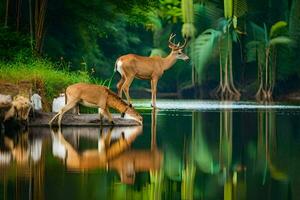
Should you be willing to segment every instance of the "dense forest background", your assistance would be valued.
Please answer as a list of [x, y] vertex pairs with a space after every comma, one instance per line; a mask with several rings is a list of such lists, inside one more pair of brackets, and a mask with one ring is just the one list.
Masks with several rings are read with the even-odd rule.
[[[115, 61], [119, 56], [129, 53], [134, 53], [146, 56], [155, 55], [166, 56], [170, 51], [168, 47], [168, 38], [171, 33], [176, 33], [176, 41], [181, 41], [185, 38], [189, 39], [188, 47], [184, 50], [192, 59], [188, 62], [178, 61], [175, 66], [166, 72], [159, 82], [158, 89], [159, 93], [175, 94], [179, 97], [214, 98], [256, 98], [260, 100], [270, 100], [274, 97], [278, 98], [299, 90], [300, 74], [300, 0], [165, 0], [89, 0], [2, 0], [0, 4], [0, 53], [1, 67], [19, 65], [26, 66], [31, 64], [35, 60], [44, 60], [56, 70], [79, 71], [84, 72], [94, 80], [107, 80], [112, 76]], [[150, 87], [148, 81], [135, 80], [131, 90], [143, 90]], [[119, 78], [116, 74], [112, 83], [113, 90]], [[2, 70], [1, 78], [6, 77]]]

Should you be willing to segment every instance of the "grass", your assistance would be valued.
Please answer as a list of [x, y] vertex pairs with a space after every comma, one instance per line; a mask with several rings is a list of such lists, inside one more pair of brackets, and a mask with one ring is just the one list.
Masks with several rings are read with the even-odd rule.
[[16, 62], [10, 63], [0, 62], [0, 81], [5, 82], [13, 83], [17, 83], [24, 80], [29, 81], [33, 83], [33, 88], [34, 92], [38, 92], [42, 97], [46, 98], [48, 106], [54, 97], [63, 92], [68, 85], [79, 82], [87, 82], [99, 84], [103, 84], [104, 82], [90, 77], [87, 71], [83, 71], [71, 72], [65, 69], [58, 69], [58, 66], [49, 61], [42, 59], [36, 59], [26, 62]]

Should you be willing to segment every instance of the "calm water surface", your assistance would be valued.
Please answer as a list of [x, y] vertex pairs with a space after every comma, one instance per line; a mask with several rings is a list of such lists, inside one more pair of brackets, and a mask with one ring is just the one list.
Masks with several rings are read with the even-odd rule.
[[[296, 105], [271, 104], [266, 106], [248, 102], [234, 104], [230, 103], [187, 101], [159, 101], [157, 110], [145, 109], [141, 110], [144, 118], [144, 127], [102, 128], [88, 128], [66, 127], [61, 130], [52, 130], [45, 128], [31, 127], [28, 131], [8, 130], [0, 136], [0, 199], [154, 199], [300, 199], [300, 107]], [[139, 101], [134, 104], [141, 108], [147, 106], [149, 102]]]

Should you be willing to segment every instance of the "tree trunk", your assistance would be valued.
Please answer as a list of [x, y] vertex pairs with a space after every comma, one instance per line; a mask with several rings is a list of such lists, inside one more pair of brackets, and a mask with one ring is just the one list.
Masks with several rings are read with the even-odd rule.
[[32, 16], [32, 0], [29, 0], [28, 5], [29, 3], [29, 19], [30, 33], [30, 38], [31, 50], [33, 50], [33, 31]]
[[35, 3], [35, 50], [38, 55], [40, 55], [42, 52], [42, 45], [44, 33], [44, 26], [46, 10], [47, 0], [36, 0]]
[[20, 24], [21, 12], [22, 4], [22, 0], [17, 0], [16, 3], [16, 31], [18, 32], [20, 28]]
[[9, 0], [6, 0], [6, 9], [5, 18], [4, 27], [7, 27], [8, 26], [8, 22], [9, 8]]

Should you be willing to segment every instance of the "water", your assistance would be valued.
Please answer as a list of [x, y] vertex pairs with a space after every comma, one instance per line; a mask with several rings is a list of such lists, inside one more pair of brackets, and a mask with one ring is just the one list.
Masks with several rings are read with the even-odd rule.
[[[271, 104], [263, 106], [252, 102], [238, 103], [230, 103], [187, 101], [161, 101], [157, 103], [160, 109], [153, 111], [149, 108], [141, 110], [144, 118], [144, 127], [118, 128], [76, 128], [68, 127], [61, 130], [51, 130], [47, 128], [30, 128], [16, 136], [11, 129], [1, 136], [0, 173], [0, 199], [138, 199], [300, 199], [300, 127], [300, 107], [296, 105]], [[139, 101], [134, 104], [140, 107], [145, 107], [149, 102]]]

